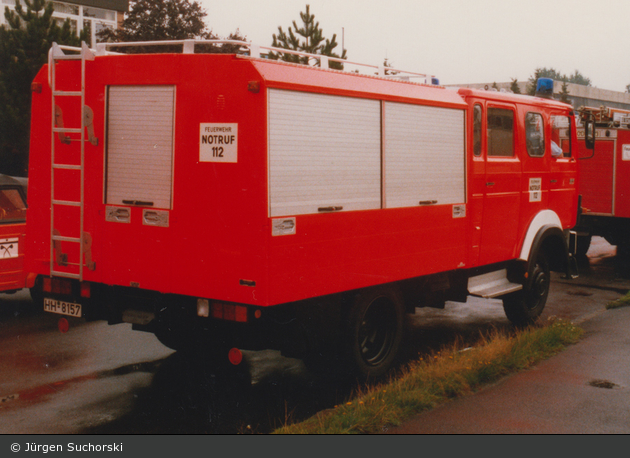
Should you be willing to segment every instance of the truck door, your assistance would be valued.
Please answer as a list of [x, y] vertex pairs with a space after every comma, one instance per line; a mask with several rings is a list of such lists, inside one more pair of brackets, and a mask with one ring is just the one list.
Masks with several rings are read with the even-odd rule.
[[486, 131], [485, 172], [485, 179], [481, 233], [480, 261], [481, 265], [507, 260], [513, 257], [519, 221], [521, 178], [521, 162], [516, 152], [516, 109], [509, 104], [492, 104], [488, 103], [486, 117], [487, 127]]
[[[573, 221], [576, 205], [577, 169], [576, 158], [573, 153], [577, 151], [576, 139], [571, 137], [572, 133], [571, 124], [575, 122], [573, 118], [566, 113], [551, 113], [549, 124], [550, 140], [549, 144], [551, 162], [549, 180], [549, 208], [556, 212], [563, 222]], [[562, 142], [563, 137], [569, 141]]]
[[583, 135], [579, 142], [578, 157], [581, 159], [580, 164], [580, 193], [582, 196], [582, 206], [592, 213], [608, 215], [612, 215], [613, 211], [613, 190], [615, 138], [608, 138], [602, 135], [605, 131], [601, 129], [597, 129], [597, 139], [595, 148], [595, 152], [586, 149]]

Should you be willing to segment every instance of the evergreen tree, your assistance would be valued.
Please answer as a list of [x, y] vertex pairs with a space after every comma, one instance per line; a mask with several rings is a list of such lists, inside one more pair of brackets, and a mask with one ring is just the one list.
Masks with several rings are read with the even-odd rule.
[[5, 7], [5, 16], [8, 26], [0, 26], [0, 173], [19, 176], [27, 176], [30, 126], [31, 82], [47, 60], [48, 52], [53, 42], [66, 45], [80, 46], [80, 40], [72, 30], [68, 19], [60, 28], [52, 17], [53, 11], [53, 4], [44, 0], [22, 0], [22, 4], [16, 2], [15, 12]]
[[561, 86], [561, 91], [559, 94], [559, 100], [562, 102], [567, 103], [571, 103], [569, 96], [568, 84], [567, 81], [563, 81], [562, 88]]
[[[342, 50], [342, 55], [340, 56], [333, 51], [338, 45], [335, 33], [330, 40], [324, 37], [322, 29], [319, 26], [319, 22], [315, 22], [315, 15], [310, 13], [310, 7], [307, 3], [305, 12], [300, 12], [300, 17], [302, 21], [302, 27], [298, 27], [296, 21], [292, 22], [294, 28], [288, 27], [286, 34], [282, 27], [278, 27], [278, 34], [273, 34], [273, 38], [272, 47], [280, 48], [314, 54], [346, 59], [346, 49]], [[270, 52], [268, 56], [271, 59], [280, 59], [285, 61], [306, 64], [320, 65], [319, 60], [315, 59], [311, 62], [309, 58], [286, 53], [278, 53]], [[343, 64], [336, 62], [330, 62], [330, 68], [343, 69]]]
[[510, 88], [511, 91], [515, 94], [521, 94], [521, 91], [519, 86], [518, 81], [515, 77], [512, 81]]

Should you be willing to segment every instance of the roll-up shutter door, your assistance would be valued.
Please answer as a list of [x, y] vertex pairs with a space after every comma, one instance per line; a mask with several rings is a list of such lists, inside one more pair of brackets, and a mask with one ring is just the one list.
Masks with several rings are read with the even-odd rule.
[[385, 179], [385, 208], [418, 206], [420, 202], [439, 205], [465, 202], [465, 156], [464, 133], [464, 110], [459, 110], [388, 102], [384, 104], [385, 153], [384, 157]]
[[106, 200], [108, 204], [123, 205], [132, 202], [157, 208], [171, 208], [172, 188], [173, 153], [174, 102], [175, 90], [174, 86], [110, 86], [108, 96], [107, 160]]
[[269, 94], [269, 176], [270, 216], [277, 216], [314, 213], [327, 208], [343, 209], [343, 211], [381, 208], [381, 126], [380, 101], [270, 89]]

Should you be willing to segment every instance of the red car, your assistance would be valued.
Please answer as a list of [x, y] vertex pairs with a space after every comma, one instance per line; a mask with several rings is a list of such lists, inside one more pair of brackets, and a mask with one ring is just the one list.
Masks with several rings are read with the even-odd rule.
[[26, 275], [23, 268], [24, 252], [24, 242], [26, 222], [26, 207], [27, 179], [7, 176], [0, 173], [0, 292], [11, 293], [26, 287]]

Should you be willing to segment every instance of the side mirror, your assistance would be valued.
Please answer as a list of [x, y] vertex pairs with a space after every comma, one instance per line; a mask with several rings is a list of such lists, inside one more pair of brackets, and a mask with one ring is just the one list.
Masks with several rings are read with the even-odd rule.
[[594, 150], [595, 146], [595, 123], [593, 118], [589, 116], [584, 122], [584, 136], [586, 148], [589, 149]]

